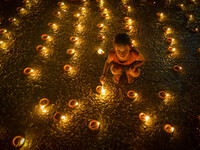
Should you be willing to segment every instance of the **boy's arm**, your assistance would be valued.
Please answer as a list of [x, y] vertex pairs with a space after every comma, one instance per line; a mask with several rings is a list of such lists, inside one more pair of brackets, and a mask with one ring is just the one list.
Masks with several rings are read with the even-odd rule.
[[103, 71], [103, 75], [105, 75], [106, 76], [111, 64], [111, 59], [110, 61], [109, 57], [105, 63]]
[[144, 64], [145, 60], [142, 54], [140, 52], [139, 54], [136, 60], [138, 60], [134, 63], [133, 64], [131, 67], [132, 68], [136, 68]]

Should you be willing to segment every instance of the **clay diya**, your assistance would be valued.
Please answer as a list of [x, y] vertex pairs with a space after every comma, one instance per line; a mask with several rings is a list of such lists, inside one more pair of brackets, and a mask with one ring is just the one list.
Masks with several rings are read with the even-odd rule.
[[62, 114], [60, 112], [56, 112], [53, 117], [53, 120], [57, 122], [59, 122], [61, 120]]
[[73, 49], [68, 49], [67, 52], [67, 54], [74, 54], [75, 50]]
[[168, 97], [170, 95], [164, 91], [160, 91], [158, 94], [159, 97], [163, 99]]
[[95, 131], [93, 130], [98, 130], [100, 125], [100, 123], [96, 120], [92, 120], [89, 124], [88, 126], [90, 130]]
[[70, 65], [65, 65], [64, 67], [64, 71], [68, 71], [67, 72], [71, 70], [72, 69]]
[[177, 71], [178, 72], [182, 70], [182, 67], [178, 65], [174, 65], [173, 70]]
[[176, 48], [172, 47], [169, 47], [168, 50], [170, 52], [175, 52]]
[[98, 29], [99, 28], [103, 28], [103, 24], [97, 24]]
[[15, 22], [17, 20], [15, 19], [17, 18], [11, 17], [7, 20], [10, 22]]
[[48, 107], [49, 101], [47, 98], [44, 98], [39, 101], [39, 106], [42, 108], [46, 107], [47, 105]]
[[7, 31], [6, 29], [0, 29], [0, 34], [4, 34], [8, 32]]
[[168, 133], [173, 133], [174, 131], [174, 126], [173, 128], [170, 124], [166, 124], [165, 126], [164, 124], [164, 130]]
[[98, 35], [97, 38], [98, 40], [102, 40], [106, 37], [102, 35]]
[[135, 98], [136, 98], [137, 94], [137, 93], [132, 90], [131, 90], [127, 92], [127, 96], [132, 99]]
[[51, 37], [49, 35], [45, 34], [44, 33], [41, 37], [42, 40], [46, 41], [51, 39]]
[[149, 116], [148, 116], [144, 113], [140, 113], [139, 116], [140, 120], [144, 122], [147, 122], [149, 120]]
[[68, 106], [72, 108], [79, 106], [78, 105], [78, 103], [76, 99], [73, 99], [69, 101]]
[[21, 147], [25, 142], [25, 138], [24, 138], [21, 136], [15, 136], [12, 141], [13, 146], [16, 147]]
[[33, 73], [34, 70], [32, 68], [28, 67], [24, 69], [24, 74], [27, 75], [31, 75], [29, 74]]
[[40, 52], [46, 49], [47, 48], [42, 45], [38, 45], [36, 48], [36, 50]]

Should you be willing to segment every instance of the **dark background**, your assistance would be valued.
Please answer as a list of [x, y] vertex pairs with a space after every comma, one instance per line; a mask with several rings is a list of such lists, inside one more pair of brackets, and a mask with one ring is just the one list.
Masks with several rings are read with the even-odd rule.
[[[8, 37], [0, 35], [0, 40], [8, 41], [8, 48], [0, 51], [0, 131], [0, 145], [2, 150], [10, 150], [15, 149], [12, 145], [12, 140], [17, 134], [27, 138], [28, 149], [34, 150], [39, 149], [60, 149], [87, 149], [91, 150], [102, 149], [160, 150], [199, 150], [200, 135], [198, 115], [200, 110], [200, 65], [198, 49], [200, 45], [200, 38], [199, 33], [193, 33], [189, 30], [200, 26], [200, 4], [192, 3], [188, 0], [164, 0], [156, 1], [155, 5], [151, 6], [148, 0], [136, 1], [104, 0], [104, 7], [109, 10], [110, 18], [106, 19], [102, 18], [99, 4], [95, 1], [89, 0], [85, 3], [74, 3], [64, 0], [67, 6], [65, 13], [57, 5], [58, 0], [38, 0], [38, 4], [31, 0], [30, 7], [17, 0], [0, 0], [0, 28], [6, 28], [9, 33]], [[132, 31], [127, 33], [137, 42], [136, 46], [147, 60], [141, 68], [141, 75], [129, 86], [124, 71], [118, 85], [113, 82], [111, 73], [109, 71], [105, 88], [107, 94], [103, 96], [96, 93], [95, 88], [100, 84], [99, 79], [102, 73], [108, 52], [112, 46], [113, 37], [118, 33], [126, 32], [123, 18], [127, 16], [134, 20]], [[48, 114], [41, 115], [36, 108], [41, 98], [49, 98], [51, 108]], [[67, 115], [70, 119], [65, 124], [53, 122], [53, 116], [57, 111]], [[168, 53], [167, 49], [169, 45], [165, 41], [168, 36], [173, 37], [176, 41], [175, 45], [177, 52], [173, 54]], [[148, 114], [153, 121], [152, 125], [147, 126], [139, 120], [138, 114], [142, 112]], [[92, 132], [88, 128], [88, 123], [94, 119], [100, 121], [100, 130]], [[32, 67], [39, 71], [35, 78], [24, 75], [23, 70], [27, 67]], [[36, 51], [37, 45], [45, 45], [51, 51], [45, 56]], [[175, 132], [171, 135], [162, 130], [165, 123], [175, 126]], [[163, 90], [170, 94], [168, 101], [164, 101], [158, 97], [158, 92]], [[67, 64], [76, 68], [74, 74], [65, 73], [62, 67]], [[74, 109], [68, 107], [67, 103], [74, 98], [78, 100], [80, 105]], [[46, 33], [53, 37], [53, 42], [48, 43], [41, 40], [41, 35]], [[125, 95], [130, 89], [138, 93], [137, 99], [130, 99]], [[60, 26], [56, 32], [47, 27], [49, 22], [54, 22]], [[72, 44], [69, 39], [73, 35], [78, 36], [80, 40], [80, 44]], [[27, 8], [27, 14], [21, 15], [16, 10], [17, 6]], [[85, 28], [80, 32], [72, 27], [77, 21]], [[54, 10], [62, 12], [63, 16], [59, 19], [51, 15]], [[74, 48], [77, 53], [73, 56], [69, 56], [65, 51], [70, 48]], [[164, 26], [170, 27], [173, 31], [171, 35], [166, 35], [163, 30]], [[172, 67], [177, 64], [183, 67], [182, 72], [174, 72]], [[162, 12], [167, 16], [162, 21], [156, 16], [156, 12]], [[19, 24], [13, 24], [7, 21], [9, 17], [16, 17]], [[185, 14], [191, 14], [195, 17], [193, 21], [189, 21], [185, 18]], [[105, 36], [105, 40], [99, 42], [96, 36], [101, 33]], [[101, 47], [106, 53], [102, 56], [95, 53]], [[187, 8], [183, 11], [176, 6], [182, 2]], [[126, 3], [132, 7], [131, 11], [126, 11], [123, 6]], [[95, 26], [99, 23], [104, 23], [105, 29], [99, 29]], [[72, 16], [78, 12], [83, 15], [77, 20]], [[86, 13], [82, 14], [78, 8], [86, 6]]]

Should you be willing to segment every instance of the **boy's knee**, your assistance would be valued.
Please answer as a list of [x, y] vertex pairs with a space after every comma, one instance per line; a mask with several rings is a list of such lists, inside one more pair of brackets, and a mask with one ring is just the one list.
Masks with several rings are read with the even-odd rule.
[[122, 72], [122, 66], [121, 66], [117, 64], [112, 64], [110, 68], [110, 69], [113, 75], [114, 74], [121, 74]]

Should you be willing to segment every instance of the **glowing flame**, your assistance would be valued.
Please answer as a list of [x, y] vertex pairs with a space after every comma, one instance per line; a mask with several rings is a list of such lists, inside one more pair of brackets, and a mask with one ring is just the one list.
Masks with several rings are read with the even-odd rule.
[[105, 93], [105, 90], [102, 85], [102, 91], [100, 92]]

